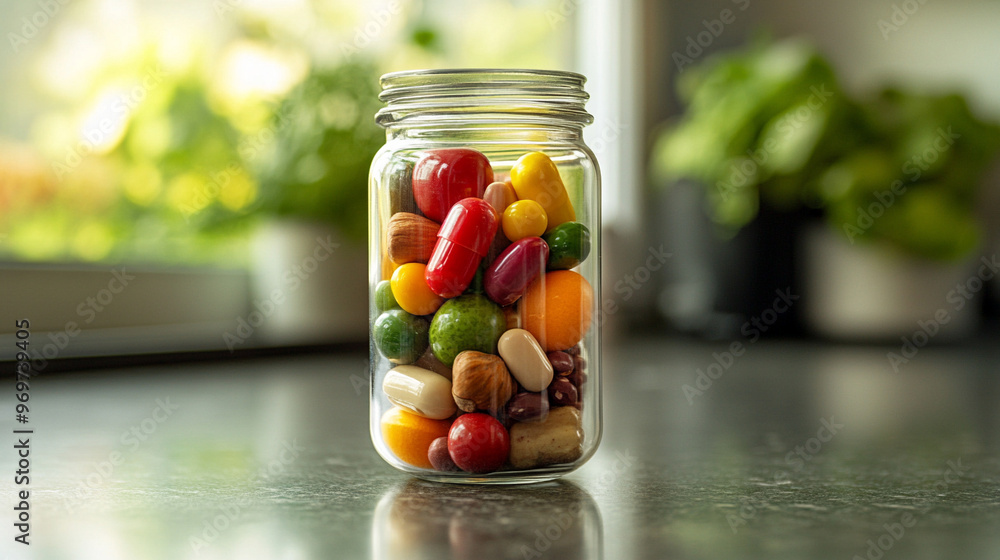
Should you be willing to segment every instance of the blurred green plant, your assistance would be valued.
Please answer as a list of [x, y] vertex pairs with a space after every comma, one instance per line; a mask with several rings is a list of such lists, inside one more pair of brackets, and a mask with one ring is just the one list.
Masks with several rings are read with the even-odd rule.
[[794, 40], [777, 43], [759, 42], [749, 47], [709, 59], [681, 75], [677, 91], [688, 110], [660, 136], [653, 151], [652, 176], [663, 185], [693, 178], [705, 186], [710, 217], [725, 234], [732, 234], [756, 218], [761, 202], [789, 212], [803, 207], [822, 209], [828, 224], [850, 240], [883, 241], [915, 256], [944, 260], [963, 258], [978, 245], [981, 233], [975, 216], [976, 202], [985, 173], [1000, 151], [1000, 128], [975, 118], [961, 95], [922, 95], [893, 89], [861, 102], [851, 98], [841, 90], [832, 67], [810, 44]]
[[252, 214], [289, 217], [333, 223], [348, 239], [363, 240], [367, 230], [367, 177], [372, 158], [385, 141], [385, 132], [374, 123], [373, 116], [380, 107], [378, 71], [373, 64], [355, 61], [325, 70], [315, 70], [280, 103], [268, 128], [273, 134], [273, 140], [262, 147], [259, 153], [243, 153], [249, 158], [259, 180], [259, 196], [251, 210]]

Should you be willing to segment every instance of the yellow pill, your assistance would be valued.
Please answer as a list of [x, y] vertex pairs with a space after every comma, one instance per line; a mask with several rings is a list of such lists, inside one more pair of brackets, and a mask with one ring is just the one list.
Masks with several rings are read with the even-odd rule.
[[400, 307], [405, 311], [414, 315], [427, 315], [435, 313], [445, 300], [433, 292], [428, 285], [425, 278], [426, 265], [422, 263], [408, 263], [400, 266], [393, 272], [390, 283], [392, 293]]
[[520, 200], [511, 204], [505, 209], [502, 219], [502, 226], [505, 236], [512, 242], [527, 237], [537, 237], [545, 233], [548, 221], [547, 214], [541, 205], [533, 200]]
[[510, 171], [511, 184], [519, 200], [531, 199], [540, 203], [547, 215], [547, 229], [550, 231], [560, 224], [576, 220], [575, 212], [556, 165], [547, 155], [541, 152], [532, 152], [520, 157]]

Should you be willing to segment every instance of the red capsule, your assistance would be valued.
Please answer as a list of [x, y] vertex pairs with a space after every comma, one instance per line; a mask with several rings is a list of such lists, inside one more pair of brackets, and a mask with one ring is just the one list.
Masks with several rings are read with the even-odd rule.
[[549, 249], [547, 244], [541, 237], [525, 237], [513, 243], [497, 257], [487, 270], [484, 278], [486, 295], [493, 301], [502, 306], [509, 305], [517, 300], [531, 281], [544, 271], [548, 257]]
[[487, 157], [476, 150], [465, 148], [447, 148], [427, 151], [414, 167], [412, 180], [413, 196], [420, 210], [429, 218], [440, 223], [446, 216], [453, 204], [467, 197], [483, 198], [486, 187], [495, 180], [492, 168]]
[[470, 197], [459, 201], [452, 206], [440, 228], [435, 246], [426, 268], [425, 277], [428, 285], [435, 294], [446, 298], [457, 297], [463, 293], [470, 283], [483, 256], [487, 254], [497, 230], [499, 221], [492, 207], [482, 199]]

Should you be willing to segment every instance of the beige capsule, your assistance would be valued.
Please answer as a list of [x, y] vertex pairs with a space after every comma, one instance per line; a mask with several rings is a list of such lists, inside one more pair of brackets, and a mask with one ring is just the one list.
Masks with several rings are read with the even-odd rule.
[[498, 343], [498, 352], [505, 362], [509, 371], [520, 384], [529, 392], [544, 392], [553, 379], [554, 371], [546, 353], [531, 333], [524, 329], [516, 328], [505, 331]]
[[383, 391], [391, 402], [415, 414], [432, 419], [445, 419], [451, 417], [456, 411], [456, 405], [452, 397], [452, 382], [441, 375], [423, 368], [411, 365], [400, 365], [387, 372], [382, 385]]

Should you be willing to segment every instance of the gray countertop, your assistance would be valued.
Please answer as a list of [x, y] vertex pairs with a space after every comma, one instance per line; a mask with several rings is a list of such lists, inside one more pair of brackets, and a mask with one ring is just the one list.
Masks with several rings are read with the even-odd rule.
[[[792, 342], [757, 342], [741, 356], [725, 355], [728, 345], [664, 339], [646, 339], [605, 348], [605, 435], [595, 458], [559, 482], [531, 486], [482, 488], [425, 483], [393, 470], [378, 457], [369, 441], [366, 355], [308, 356], [39, 375], [31, 386], [31, 546], [15, 544], [11, 505], [3, 507], [4, 551], [9, 558], [175, 559], [180, 558], [526, 558], [691, 559], [754, 558], [851, 559], [1000, 558], [1000, 381], [1000, 348], [993, 344], [923, 349], [896, 372], [885, 355], [892, 347], [827, 346]], [[4, 504], [14, 503], [15, 454], [7, 444], [2, 456]], [[13, 400], [5, 397], [3, 415], [13, 414]]]

